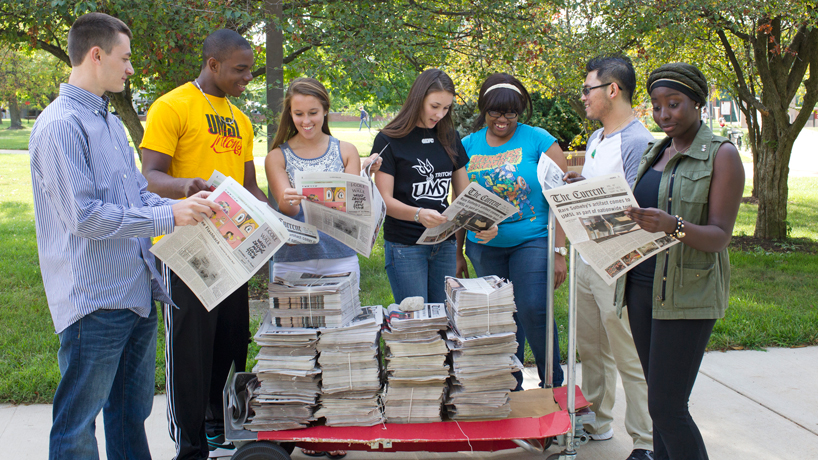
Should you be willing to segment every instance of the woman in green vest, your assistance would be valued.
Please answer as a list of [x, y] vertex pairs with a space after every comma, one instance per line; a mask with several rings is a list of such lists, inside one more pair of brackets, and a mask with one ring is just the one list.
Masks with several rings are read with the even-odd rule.
[[688, 63], [665, 64], [652, 72], [647, 82], [655, 120], [668, 137], [651, 145], [641, 160], [633, 193], [641, 208], [632, 208], [626, 213], [644, 229], [651, 232], [664, 232], [675, 237], [679, 242], [636, 267], [617, 283], [617, 307], [627, 306], [633, 337], [647, 381], [649, 410], [653, 419], [655, 459], [693, 460], [708, 458], [702, 437], [688, 410], [688, 400], [716, 319], [723, 317], [728, 304], [730, 271], [727, 247], [730, 241], [744, 187], [744, 171], [737, 149], [727, 139], [715, 136], [700, 118], [700, 110], [707, 100], [708, 84], [701, 71]]

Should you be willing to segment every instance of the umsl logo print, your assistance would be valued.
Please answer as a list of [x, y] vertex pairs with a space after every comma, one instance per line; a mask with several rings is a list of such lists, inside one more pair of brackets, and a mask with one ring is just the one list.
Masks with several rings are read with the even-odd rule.
[[242, 155], [242, 139], [238, 127], [238, 123], [235, 121], [231, 124], [226, 123], [223, 117], [212, 114], [206, 114], [209, 133], [217, 135], [210, 147], [216, 154], [227, 153], [231, 153], [238, 155]]
[[451, 178], [449, 177], [436, 178], [433, 166], [428, 159], [424, 162], [418, 158], [418, 164], [411, 167], [426, 179], [422, 182], [416, 182], [412, 184], [412, 196], [414, 200], [425, 199], [436, 201], [439, 200], [444, 204], [448, 195], [448, 191]]

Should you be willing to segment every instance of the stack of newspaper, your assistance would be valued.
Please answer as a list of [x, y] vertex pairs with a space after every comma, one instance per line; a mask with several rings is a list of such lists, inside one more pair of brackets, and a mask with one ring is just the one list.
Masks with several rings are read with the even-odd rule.
[[449, 417], [454, 420], [498, 419], [507, 417], [510, 412], [509, 393], [518, 384], [512, 373], [522, 370], [522, 365], [515, 355], [517, 344], [515, 336], [516, 328], [513, 317], [515, 310], [512, 283], [495, 276], [474, 279], [446, 278], [448, 313], [452, 329], [447, 332], [447, 344], [452, 352], [452, 369], [446, 402]]
[[379, 341], [383, 318], [383, 308], [379, 305], [360, 307], [356, 316], [345, 326], [334, 328], [322, 328], [318, 348], [320, 354], [318, 362], [322, 370], [322, 394], [320, 398], [320, 408], [315, 414], [316, 418], [324, 417], [328, 426], [369, 426], [384, 422], [380, 404], [381, 375], [379, 351]]
[[314, 328], [325, 327], [338, 327], [351, 321], [360, 305], [357, 287], [357, 276], [354, 272], [335, 275], [315, 275], [303, 273], [289, 272], [282, 278], [278, 277], [268, 286], [271, 315], [275, 324], [280, 327]]
[[398, 305], [394, 304], [387, 309], [389, 329], [382, 334], [387, 350], [387, 366], [388, 384], [384, 402], [386, 419], [392, 423], [423, 423], [441, 421], [440, 411], [450, 367], [446, 364], [448, 350], [440, 331], [446, 331], [448, 324], [444, 304], [425, 304], [423, 310], [403, 312]]
[[505, 280], [497, 276], [487, 276], [482, 278], [470, 279], [446, 278], [446, 288], [449, 318], [454, 329], [463, 337], [472, 337], [478, 335], [485, 335], [498, 334], [506, 332], [516, 332], [516, 324], [513, 317], [516, 307], [514, 301], [513, 287], [510, 281]]
[[302, 428], [315, 419], [313, 415], [320, 392], [320, 370], [317, 366], [318, 329], [275, 327], [268, 311], [254, 339], [260, 348], [253, 371], [257, 376], [259, 384], [253, 391], [250, 406], [254, 414], [244, 427], [253, 431], [266, 431]]

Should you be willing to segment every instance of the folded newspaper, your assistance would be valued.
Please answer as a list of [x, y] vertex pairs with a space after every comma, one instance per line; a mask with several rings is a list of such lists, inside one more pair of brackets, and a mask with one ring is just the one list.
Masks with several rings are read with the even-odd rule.
[[[289, 237], [286, 244], [316, 244], [319, 240], [319, 234], [316, 227], [296, 220], [273, 210], [276, 217], [282, 222], [289, 233]], [[228, 177], [215, 169], [208, 181], [208, 183], [212, 192]]]
[[317, 366], [317, 355], [318, 329], [276, 327], [269, 312], [265, 316], [254, 339], [260, 348], [253, 371], [257, 375], [258, 384], [253, 387], [250, 405], [251, 415], [243, 427], [252, 431], [266, 431], [301, 428], [315, 420], [314, 415], [320, 390], [320, 370]]
[[441, 333], [447, 329], [447, 319], [444, 304], [425, 304], [423, 310], [411, 311], [402, 311], [398, 305], [392, 303], [387, 310], [387, 321], [390, 328], [382, 333], [386, 350], [388, 386], [384, 396], [384, 407], [387, 421], [391, 423], [427, 423], [441, 420], [441, 407], [446, 387], [446, 381], [449, 376], [449, 366], [446, 362], [448, 350]]
[[295, 188], [308, 198], [302, 204], [306, 222], [365, 256], [369, 257], [386, 214], [386, 206], [375, 185], [367, 174], [368, 169], [357, 175], [336, 172], [297, 172], [295, 178]]
[[679, 241], [663, 232], [651, 233], [644, 230], [634, 221], [625, 215], [625, 210], [629, 207], [639, 207], [627, 182], [622, 175], [610, 175], [582, 181], [543, 192], [567, 237], [586, 262], [610, 285], [632, 268], [659, 252], [667, 250]]
[[327, 426], [369, 426], [383, 423], [380, 398], [381, 384], [381, 371], [379, 351], [380, 332], [383, 322], [383, 307], [377, 306], [361, 306], [356, 316], [346, 325], [336, 328], [321, 328], [319, 341], [317, 347], [319, 354], [318, 363], [322, 371], [322, 394], [319, 400], [320, 407], [314, 414], [316, 418], [324, 418]]
[[222, 208], [211, 217], [194, 226], [177, 227], [174, 232], [158, 241], [150, 250], [181, 278], [209, 311], [249, 280], [256, 271], [271, 258], [276, 251], [289, 239], [289, 233], [272, 209], [266, 204], [260, 201], [233, 179], [228, 177], [212, 192], [208, 199], [217, 203]]
[[333, 275], [315, 275], [306, 273], [288, 272], [282, 277], [278, 277], [268, 286], [271, 321], [279, 327], [305, 327], [309, 328], [326, 327], [338, 327], [349, 323], [358, 312], [360, 305], [357, 287], [358, 285], [357, 274], [353, 272]]
[[436, 244], [447, 239], [461, 228], [474, 232], [485, 230], [501, 222], [520, 210], [475, 182], [472, 182], [451, 204], [442, 214], [448, 221], [436, 227], [426, 229], [418, 240], [416, 244]]
[[521, 370], [522, 366], [515, 354], [518, 348], [516, 340], [516, 324], [513, 317], [516, 307], [514, 303], [513, 284], [495, 275], [476, 279], [446, 278], [447, 307], [451, 328], [447, 333], [446, 341], [451, 353], [452, 370], [446, 400], [447, 415], [453, 420], [470, 420], [506, 418], [511, 410], [508, 393], [518, 385], [513, 373]]

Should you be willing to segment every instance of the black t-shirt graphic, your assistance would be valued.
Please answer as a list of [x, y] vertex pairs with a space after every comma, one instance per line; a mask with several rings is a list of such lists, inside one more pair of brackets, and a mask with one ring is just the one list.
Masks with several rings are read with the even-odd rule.
[[[382, 155], [383, 161], [379, 171], [394, 176], [393, 197], [399, 201], [410, 206], [437, 210], [442, 213], [449, 205], [449, 190], [453, 171], [464, 167], [468, 162], [468, 157], [458, 135], [453, 131], [453, 145], [457, 153], [457, 165], [455, 166], [439, 141], [436, 130], [416, 127], [405, 138], [393, 139], [381, 133], [376, 136], [372, 149], [373, 154], [379, 152], [389, 143]], [[425, 229], [421, 223], [400, 220], [387, 216], [384, 225], [384, 239], [393, 243], [406, 244], [415, 244]]]

